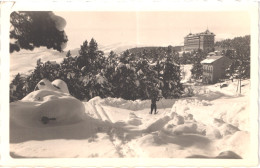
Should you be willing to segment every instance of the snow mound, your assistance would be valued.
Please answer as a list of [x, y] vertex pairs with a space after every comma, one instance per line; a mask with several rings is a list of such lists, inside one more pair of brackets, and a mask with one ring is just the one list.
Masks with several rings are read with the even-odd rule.
[[165, 125], [166, 124], [172, 119], [168, 116], [164, 116], [164, 117], [158, 119], [151, 124], [146, 127], [148, 128], [144, 131], [147, 132], [153, 132], [161, 130]]
[[224, 108], [219, 109], [219, 112], [214, 115], [216, 118], [220, 118], [225, 122], [235, 126], [242, 130], [248, 130], [249, 126], [249, 109], [248, 102], [235, 102], [227, 109], [222, 109]]
[[222, 138], [222, 134], [220, 133], [219, 129], [216, 128], [212, 126], [208, 126], [206, 129], [206, 136], [212, 139], [218, 139]]
[[238, 98], [233, 98], [228, 101], [225, 100], [227, 99], [222, 99], [214, 100], [209, 102], [208, 100], [192, 99], [193, 98], [187, 99], [181, 99], [175, 102], [171, 110], [173, 116], [175, 112], [177, 115], [184, 116], [185, 119], [191, 119], [203, 122], [205, 124], [209, 124], [216, 127], [220, 127], [223, 124], [229, 124], [235, 127], [239, 130], [243, 130], [248, 131], [249, 127], [249, 110], [248, 101], [244, 101], [246, 97], [245, 98], [241, 97], [236, 97]]
[[[84, 118], [85, 114], [85, 108], [82, 102], [68, 94], [67, 91], [65, 82], [57, 79], [54, 83], [61, 87], [62, 89], [57, 90], [49, 81], [44, 79], [40, 81], [37, 85], [40, 90], [34, 91], [26, 96], [21, 100], [16, 102], [10, 103], [10, 113], [11, 123], [17, 125], [28, 127], [32, 127], [36, 126], [39, 127], [44, 126], [41, 121], [44, 116], [51, 119], [48, 125], [64, 125], [69, 124], [76, 123], [80, 121]], [[61, 92], [65, 89], [65, 93]]]
[[219, 155], [215, 157], [211, 157], [202, 155], [195, 155], [189, 156], [186, 158], [207, 158], [222, 159], [241, 159], [243, 158], [234, 152], [232, 151], [225, 151], [220, 153], [219, 154]]
[[134, 114], [135, 113], [130, 113], [129, 116], [129, 118], [127, 122], [128, 124], [136, 126], [143, 124], [142, 123], [141, 119]]
[[67, 85], [64, 81], [60, 79], [57, 79], [53, 81], [52, 84], [52, 85], [58, 89], [62, 92], [64, 93], [68, 93], [69, 94], [68, 86]]
[[219, 126], [220, 134], [221, 132], [222, 136], [224, 136], [228, 135], [233, 134], [237, 131], [238, 131], [240, 130], [236, 127], [230, 124], [225, 124], [227, 123], [223, 124], [220, 128]]
[[216, 158], [223, 159], [242, 159], [241, 156], [240, 156], [234, 152], [232, 151], [223, 151], [225, 152], [221, 152]]
[[69, 91], [67, 85], [63, 80], [59, 79], [57, 79], [52, 82], [50, 82], [50, 81], [46, 79], [41, 79], [43, 80], [39, 81], [35, 88], [35, 90], [48, 90], [57, 91], [65, 93], [68, 93], [69, 95]]
[[98, 104], [103, 102], [104, 101], [101, 97], [97, 96], [88, 101], [89, 103], [94, 104]]
[[184, 116], [185, 120], [193, 120], [193, 115], [191, 114], [186, 114], [188, 115]]
[[35, 88], [35, 90], [43, 90], [41, 89], [50, 90], [56, 90], [56, 88], [52, 85], [50, 81], [46, 79], [41, 79], [43, 80], [39, 81]]
[[193, 123], [188, 123], [181, 125], [173, 126], [175, 125], [170, 122], [164, 127], [164, 131], [170, 134], [175, 135], [190, 134], [199, 134], [199, 132], [197, 130], [197, 124]]
[[172, 121], [174, 125], [179, 125], [184, 124], [184, 117], [179, 115], [176, 115], [173, 119]]
[[250, 140], [249, 132], [243, 131], [237, 131], [232, 135], [230, 135], [226, 136], [217, 143], [215, 144], [216, 146], [224, 151], [225, 150], [233, 151], [243, 158], [248, 158], [251, 156], [250, 153], [250, 143], [247, 143], [251, 141]]

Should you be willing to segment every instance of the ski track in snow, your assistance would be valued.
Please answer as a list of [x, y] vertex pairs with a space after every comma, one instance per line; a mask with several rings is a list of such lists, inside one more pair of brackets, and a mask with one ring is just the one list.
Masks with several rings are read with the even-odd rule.
[[98, 110], [97, 110], [100, 115], [101, 113], [103, 117], [103, 121], [109, 120], [107, 121], [112, 122], [107, 112], [106, 113], [101, 105], [95, 105], [96, 109], [100, 109]]

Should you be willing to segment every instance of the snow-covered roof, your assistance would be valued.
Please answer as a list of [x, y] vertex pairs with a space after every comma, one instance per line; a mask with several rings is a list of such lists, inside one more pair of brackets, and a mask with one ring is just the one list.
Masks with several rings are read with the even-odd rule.
[[216, 53], [215, 52], [211, 52], [207, 54], [211, 56], [216, 55]]
[[202, 61], [201, 60], [201, 64], [210, 63], [212, 63], [217, 60], [223, 57], [224, 56], [211, 56], [207, 58]]
[[211, 32], [207, 29], [206, 31], [199, 33], [194, 34], [190, 33], [185, 37], [190, 37], [202, 35], [211, 35], [215, 36], [215, 34]]

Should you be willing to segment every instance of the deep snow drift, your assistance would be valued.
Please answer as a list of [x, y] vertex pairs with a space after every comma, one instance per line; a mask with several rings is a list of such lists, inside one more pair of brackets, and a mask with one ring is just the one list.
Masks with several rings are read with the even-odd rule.
[[[67, 85], [61, 80], [56, 80], [51, 83], [47, 80], [43, 79], [36, 86], [39, 90], [32, 92], [19, 101], [11, 104], [11, 125], [17, 125], [17, 127], [42, 127], [46, 126], [41, 123], [41, 117], [55, 118], [55, 121], [48, 124], [49, 125], [64, 125], [69, 124], [76, 123], [82, 120], [85, 114], [85, 110], [84, 105], [80, 101], [73, 97], [69, 95]], [[58, 89], [60, 85], [62, 89]], [[54, 85], [57, 84], [58, 86]]]
[[[234, 158], [236, 159], [249, 157], [250, 136], [249, 127], [249, 97], [250, 81], [246, 80], [242, 81], [243, 86], [241, 95], [236, 94], [236, 81], [228, 83], [228, 87], [220, 88], [219, 84], [204, 86], [193, 86], [195, 95], [192, 97], [186, 97], [179, 99], [161, 99], [157, 104], [159, 113], [155, 115], [149, 114], [150, 110], [150, 100], [143, 100], [129, 101], [119, 98], [107, 98], [103, 99], [96, 97], [87, 102], [81, 102], [70, 95], [66, 88], [66, 84], [60, 80], [52, 82], [44, 80], [39, 82], [37, 90], [31, 93], [21, 100], [10, 104], [10, 151], [12, 157], [73, 157], [71, 158], [79, 157], [83, 158], [88, 157], [133, 157], [144, 158], [148, 157], [173, 158]], [[43, 116], [57, 119], [45, 124], [40, 121]]]

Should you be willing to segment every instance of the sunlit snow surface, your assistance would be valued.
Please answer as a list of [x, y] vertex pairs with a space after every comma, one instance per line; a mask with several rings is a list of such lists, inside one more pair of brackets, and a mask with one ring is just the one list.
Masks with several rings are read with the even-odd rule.
[[[149, 114], [150, 110], [150, 100], [142, 100], [130, 101], [119, 98], [107, 98], [103, 99], [96, 97], [87, 102], [81, 102], [67, 93], [53, 89], [45, 88], [35, 91], [31, 93], [21, 100], [10, 104], [10, 151], [12, 157], [28, 157], [73, 158], [78, 157], [82, 158], [97, 157], [106, 158], [123, 157], [146, 158], [184, 158], [188, 157], [195, 158], [210, 158], [214, 157], [221, 158], [247, 158], [249, 155], [250, 138], [249, 125], [249, 100], [250, 80], [244, 80], [241, 95], [237, 95], [236, 88], [237, 81], [229, 82], [227, 87], [220, 88], [219, 84], [204, 86], [194, 86], [195, 96], [178, 99], [161, 99], [157, 104], [159, 113], [155, 115]], [[41, 121], [42, 116], [57, 118], [44, 125]]]

